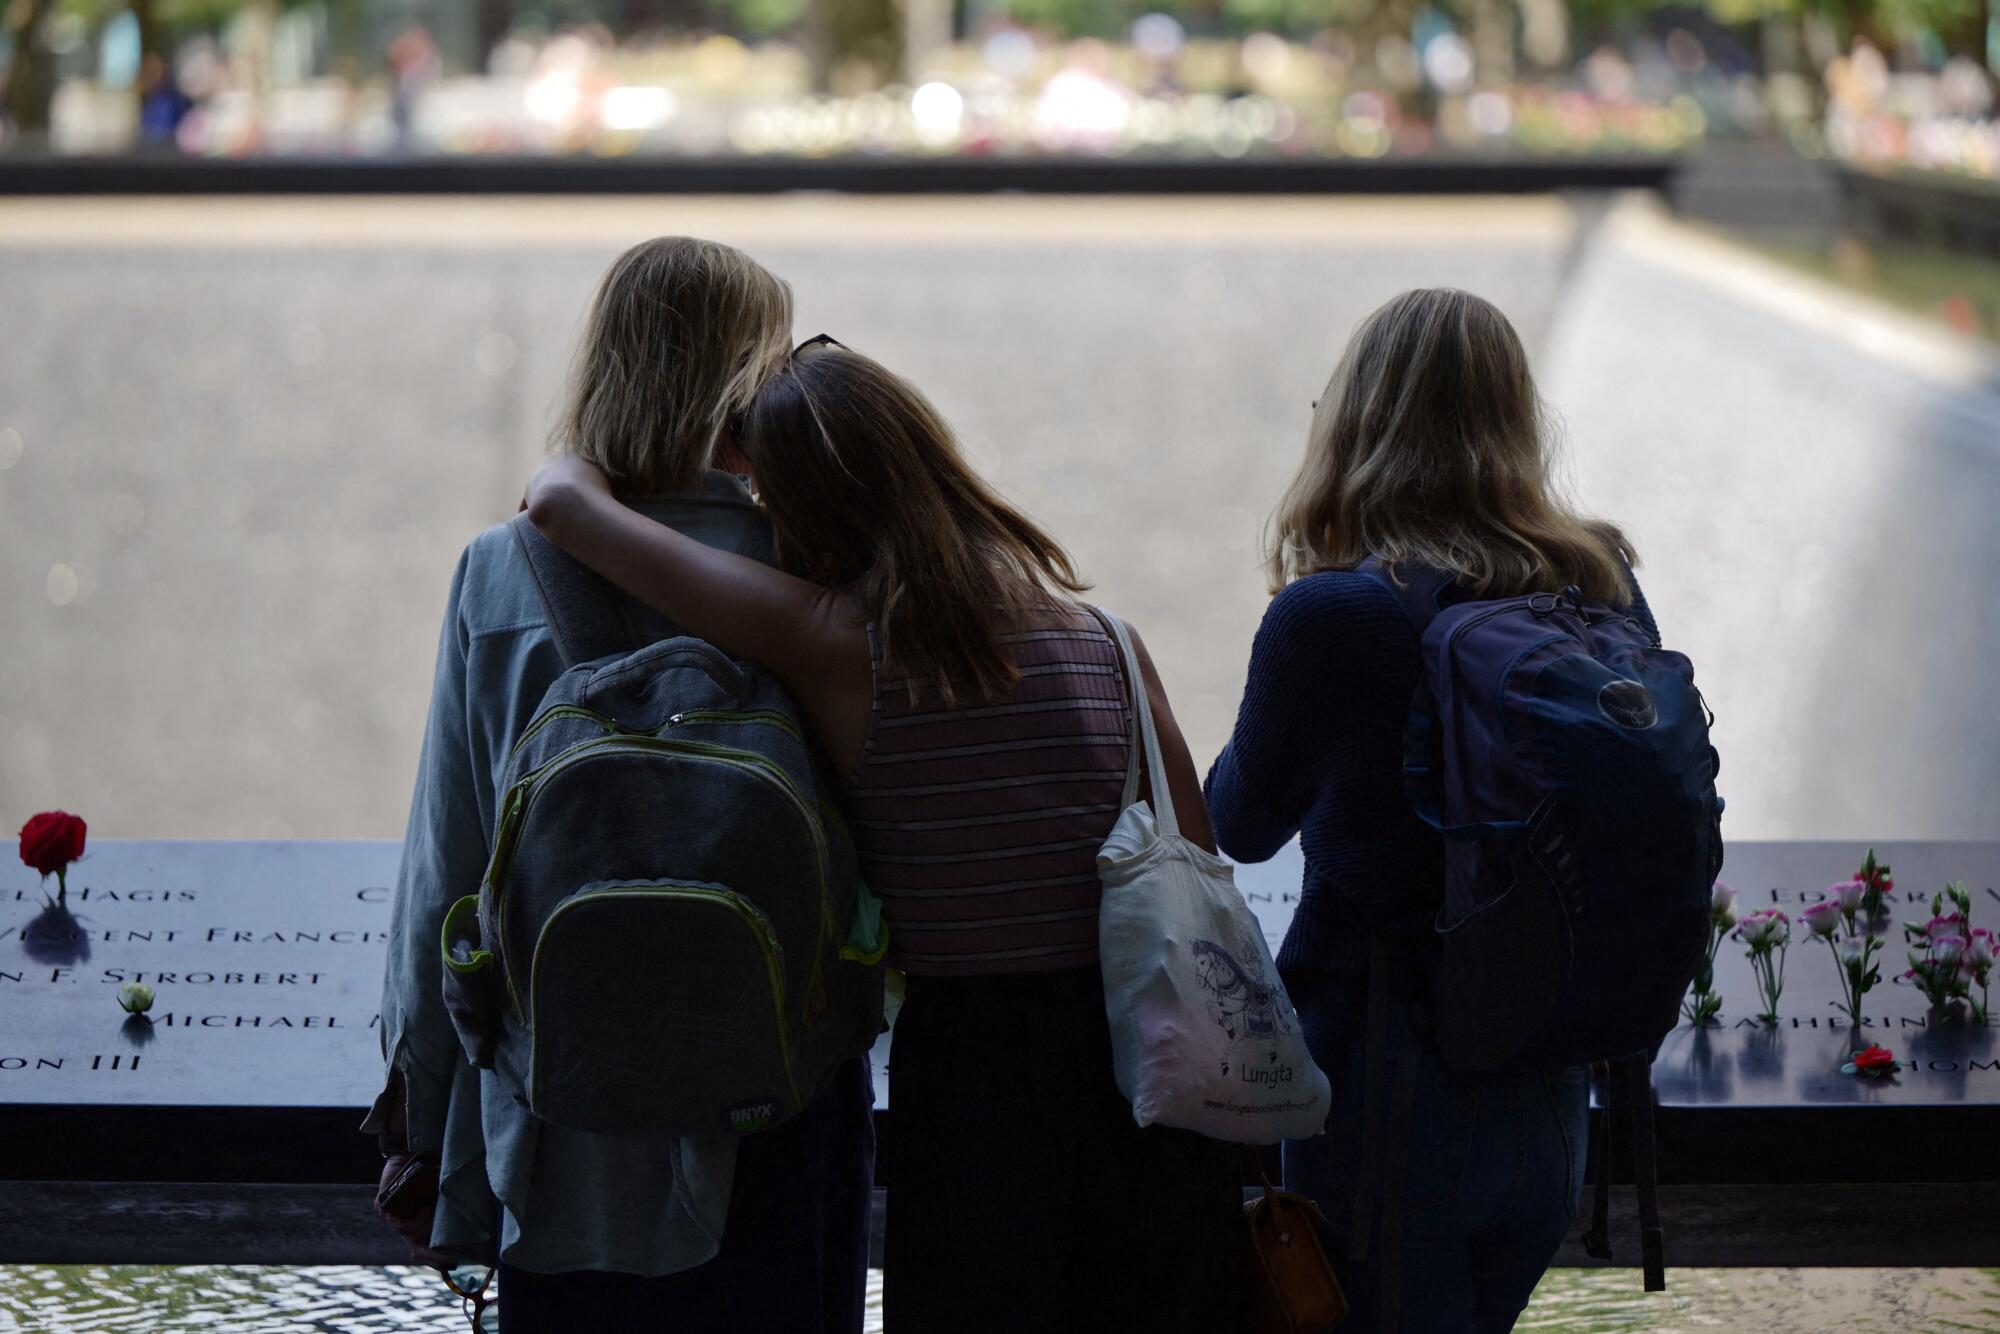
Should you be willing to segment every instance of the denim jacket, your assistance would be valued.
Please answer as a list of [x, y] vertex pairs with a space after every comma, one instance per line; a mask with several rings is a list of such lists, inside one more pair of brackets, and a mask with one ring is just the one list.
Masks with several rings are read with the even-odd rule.
[[[546, 1273], [592, 1268], [658, 1276], [705, 1263], [718, 1251], [734, 1176], [736, 1141], [728, 1138], [600, 1135], [570, 1130], [534, 1119], [501, 1074], [474, 1069], [463, 1055], [443, 1003], [439, 939], [442, 919], [450, 903], [478, 888], [487, 864], [503, 768], [546, 689], [563, 669], [525, 559], [508, 525], [500, 524], [475, 537], [457, 564], [442, 629], [433, 691], [394, 903], [381, 1024], [384, 1057], [404, 1078], [411, 1149], [441, 1155], [440, 1195], [431, 1245], [444, 1254], [483, 1262], [494, 1253], [517, 1268]], [[707, 544], [770, 561], [771, 530], [738, 479], [713, 471], [692, 494], [627, 500], [641, 512]], [[671, 623], [633, 601], [633, 625], [647, 640], [676, 633]]]

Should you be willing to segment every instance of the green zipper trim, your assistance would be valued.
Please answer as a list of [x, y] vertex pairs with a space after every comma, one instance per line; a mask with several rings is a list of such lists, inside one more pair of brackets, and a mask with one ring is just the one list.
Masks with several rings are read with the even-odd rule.
[[[793, 1108], [804, 1106], [794, 1076], [792, 1055], [785, 1023], [786, 997], [782, 960], [774, 929], [767, 916], [753, 902], [731, 891], [671, 882], [648, 885], [622, 885], [581, 892], [561, 902], [544, 923], [531, 966], [530, 997], [537, 995], [541, 946], [553, 926], [566, 913], [582, 903], [624, 898], [643, 899], [661, 898], [690, 899], [715, 903], [730, 909], [752, 927], [766, 964], [768, 981], [774, 997], [778, 1045]], [[541, 1029], [530, 1021], [532, 1033], [528, 1087], [536, 1089], [535, 1073], [541, 1042]]]
[[690, 710], [673, 714], [662, 728], [656, 729], [656, 733], [679, 725], [711, 723], [716, 724], [747, 723], [774, 726], [785, 732], [802, 745], [807, 744], [805, 738], [790, 718], [776, 710]]
[[529, 778], [523, 778], [510, 787], [504, 796], [495, 837], [493, 852], [482, 882], [482, 889], [490, 889], [497, 895], [503, 878], [510, 867], [515, 851], [528, 797]]
[[495, 955], [487, 948], [476, 948], [467, 960], [461, 961], [454, 956], [451, 943], [454, 925], [469, 913], [476, 916], [480, 896], [476, 894], [460, 898], [448, 910], [440, 927], [440, 948], [444, 964], [456, 973], [469, 974], [481, 971], [494, 961]]
[[623, 730], [616, 721], [605, 715], [578, 705], [565, 704], [552, 707], [535, 720], [531, 726], [520, 736], [510, 751], [509, 758], [519, 754], [529, 741], [558, 719], [565, 717], [579, 717], [598, 725], [608, 734], [614, 734]]
[[807, 744], [803, 735], [789, 717], [774, 710], [692, 710], [675, 713], [655, 726], [639, 728], [627, 727], [605, 714], [579, 705], [565, 704], [552, 707], [540, 716], [518, 739], [510, 751], [510, 759], [519, 754], [529, 741], [554, 722], [565, 717], [577, 717], [596, 724], [608, 735], [647, 736], [657, 737], [675, 726], [710, 723], [752, 723], [778, 727], [802, 745]]
[[[491, 945], [504, 964], [507, 934], [505, 927], [507, 899], [503, 889], [522, 826], [536, 798], [557, 774], [575, 765], [607, 754], [659, 752], [684, 754], [752, 772], [788, 797], [805, 821], [815, 845], [822, 920], [825, 916], [830, 850], [825, 831], [812, 808], [784, 771], [761, 755], [703, 742], [622, 734], [580, 744], [519, 779], [509, 791], [486, 880], [495, 896], [496, 939]], [[515, 1016], [526, 1015], [511, 968], [502, 968]], [[825, 951], [815, 950], [815, 969]]]

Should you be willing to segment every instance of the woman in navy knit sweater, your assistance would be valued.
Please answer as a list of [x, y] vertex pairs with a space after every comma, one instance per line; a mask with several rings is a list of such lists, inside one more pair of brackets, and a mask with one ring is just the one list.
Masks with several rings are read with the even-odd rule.
[[[1630, 575], [1631, 548], [1615, 526], [1575, 516], [1555, 493], [1547, 471], [1546, 428], [1523, 348], [1509, 323], [1490, 303], [1456, 290], [1419, 290], [1397, 297], [1363, 322], [1316, 405], [1302, 466], [1274, 515], [1269, 571], [1275, 595], [1256, 637], [1236, 730], [1207, 778], [1206, 795], [1220, 848], [1239, 862], [1265, 861], [1298, 833], [1306, 862], [1300, 905], [1277, 959], [1316, 1059], [1331, 1076], [1336, 1098], [1327, 1136], [1284, 1146], [1285, 1185], [1316, 1197], [1329, 1219], [1327, 1247], [1354, 1309], [1345, 1330], [1484, 1331], [1510, 1329], [1558, 1247], [1581, 1194], [1587, 1105], [1586, 1071], [1478, 1075], [1451, 1071], [1408, 1021], [1429, 965], [1431, 926], [1444, 891], [1441, 840], [1410, 810], [1402, 780], [1404, 731], [1420, 672], [1417, 635], [1396, 596], [1375, 574], [1356, 569], [1371, 556], [1399, 574], [1422, 568], [1456, 574], [1441, 600], [1508, 597], [1578, 585], [1589, 599], [1629, 606], [1650, 631], [1653, 619]], [[1371, 945], [1387, 942], [1393, 983], [1387, 1072], [1418, 1062], [1406, 1186], [1399, 1203], [1378, 1209], [1381, 1151], [1364, 1156], [1363, 1061]], [[1381, 1263], [1383, 1226], [1395, 1227], [1401, 1251], [1392, 1277]], [[1364, 1261], [1349, 1258], [1354, 1236], [1378, 1234]]]

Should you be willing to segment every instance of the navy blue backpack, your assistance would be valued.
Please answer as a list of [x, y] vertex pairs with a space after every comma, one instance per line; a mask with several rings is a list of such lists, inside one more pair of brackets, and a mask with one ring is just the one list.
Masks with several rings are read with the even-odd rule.
[[[1609, 1063], [1621, 1063], [1626, 1079], [1618, 1098], [1633, 1114], [1648, 1290], [1665, 1284], [1653, 1192], [1650, 1059], [1671, 1029], [1706, 947], [1711, 889], [1723, 856], [1711, 720], [1686, 657], [1661, 647], [1650, 629], [1628, 611], [1586, 601], [1578, 589], [1490, 600], [1453, 600], [1449, 573], [1386, 568], [1372, 560], [1361, 567], [1395, 593], [1418, 633], [1423, 669], [1406, 732], [1405, 783], [1413, 808], [1444, 840], [1445, 880], [1426, 1006], [1433, 1039], [1448, 1065], [1471, 1071], [1534, 1070], [1590, 1063], [1606, 1073], [1602, 1102], [1610, 1105]], [[1600, 1196], [1590, 1250], [1606, 1256], [1606, 1122], [1592, 1140]], [[1385, 952], [1379, 947], [1372, 989], [1370, 1047], [1378, 1049]], [[1389, 1158], [1400, 1160], [1398, 1115], [1408, 1097], [1400, 1086], [1389, 1130]], [[1371, 1049], [1369, 1103], [1380, 1094], [1380, 1057]]]
[[1551, 1068], [1652, 1054], [1678, 1021], [1679, 1007], [1706, 948], [1712, 887], [1722, 854], [1710, 719], [1687, 657], [1661, 647], [1644, 624], [1627, 611], [1585, 602], [1577, 589], [1487, 601], [1439, 602], [1451, 579], [1435, 572], [1410, 575], [1400, 589], [1378, 565], [1373, 571], [1396, 592], [1419, 633], [1424, 674], [1409, 716], [1404, 772], [1412, 808], [1445, 838], [1445, 896], [1435, 927], [1440, 955], [1431, 991], [1436, 1043], [1451, 1066], [1476, 1071]]

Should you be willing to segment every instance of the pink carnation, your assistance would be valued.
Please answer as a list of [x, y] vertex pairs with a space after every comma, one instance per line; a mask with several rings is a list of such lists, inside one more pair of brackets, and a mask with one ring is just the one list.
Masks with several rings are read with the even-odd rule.
[[1996, 959], [1996, 941], [1994, 932], [1988, 929], [1975, 929], [1971, 934], [1966, 946], [1965, 959], [1976, 968], [1983, 969], [1991, 967]]
[[1841, 905], [1836, 901], [1829, 900], [1809, 907], [1801, 913], [1800, 920], [1813, 934], [1830, 939], [1842, 924], [1843, 916]]
[[1738, 938], [1755, 951], [1786, 943], [1790, 937], [1789, 920], [1783, 912], [1775, 909], [1766, 909], [1742, 919], [1737, 928]]
[[1925, 932], [1934, 941], [1946, 936], [1963, 939], [1966, 924], [1964, 915], [1959, 912], [1946, 915], [1934, 917], [1926, 924]]

